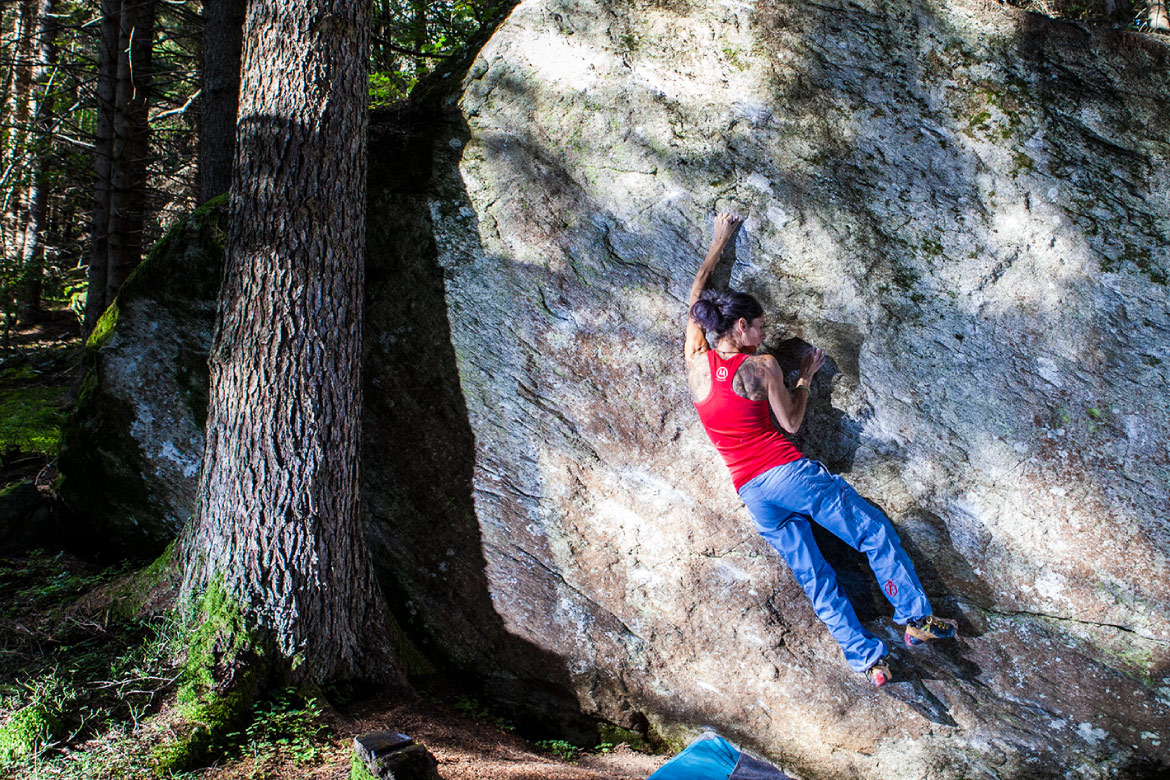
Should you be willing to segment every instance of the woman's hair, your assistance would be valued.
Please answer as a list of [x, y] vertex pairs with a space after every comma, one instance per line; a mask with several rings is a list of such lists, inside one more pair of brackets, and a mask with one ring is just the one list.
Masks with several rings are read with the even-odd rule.
[[709, 289], [703, 292], [690, 311], [691, 316], [708, 331], [714, 331], [717, 336], [721, 336], [730, 330], [741, 317], [749, 322], [765, 314], [762, 307], [752, 295], [735, 291], [719, 292]]

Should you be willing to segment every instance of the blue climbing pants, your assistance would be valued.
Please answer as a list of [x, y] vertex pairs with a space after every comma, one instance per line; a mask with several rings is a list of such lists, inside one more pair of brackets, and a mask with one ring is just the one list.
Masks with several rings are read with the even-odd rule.
[[829, 473], [821, 463], [804, 458], [773, 468], [757, 476], [741, 487], [738, 493], [750, 511], [760, 534], [783, 556], [811, 602], [815, 611], [839, 644], [851, 669], [861, 673], [888, 653], [885, 643], [862, 627], [853, 608], [840, 589], [835, 572], [822, 555], [813, 538], [810, 521], [814, 521], [866, 556], [884, 594], [895, 609], [894, 622], [901, 625], [932, 613], [931, 607], [895, 529], [885, 515], [865, 500], [840, 477]]

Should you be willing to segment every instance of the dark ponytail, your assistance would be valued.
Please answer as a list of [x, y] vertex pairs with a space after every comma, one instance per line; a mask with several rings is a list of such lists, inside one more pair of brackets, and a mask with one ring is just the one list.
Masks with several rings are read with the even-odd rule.
[[763, 315], [763, 308], [753, 296], [745, 293], [734, 291], [719, 292], [709, 289], [703, 292], [690, 311], [691, 316], [707, 331], [714, 331], [718, 338], [730, 330], [741, 317], [749, 322]]

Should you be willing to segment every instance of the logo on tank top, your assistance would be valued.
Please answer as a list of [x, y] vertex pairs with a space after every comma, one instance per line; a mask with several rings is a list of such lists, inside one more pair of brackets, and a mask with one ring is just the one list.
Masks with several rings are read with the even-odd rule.
[[884, 587], [885, 592], [888, 596], [893, 597], [897, 595], [898, 589], [896, 584], [892, 580], [888, 580]]
[[726, 380], [728, 376], [728, 370], [726, 366], [720, 366], [716, 372], [716, 376], [717, 380], [722, 381]]

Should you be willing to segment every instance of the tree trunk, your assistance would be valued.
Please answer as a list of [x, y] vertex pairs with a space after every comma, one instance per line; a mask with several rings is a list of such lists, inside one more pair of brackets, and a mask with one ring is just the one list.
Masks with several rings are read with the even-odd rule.
[[1152, 30], [1159, 31], [1170, 31], [1170, 16], [1168, 16], [1166, 0], [1148, 0], [1147, 11], [1147, 20]]
[[245, 28], [237, 142], [225, 273], [210, 361], [211, 386], [207, 438], [195, 519], [184, 539], [184, 592], [191, 597], [216, 582], [241, 603], [255, 627], [287, 659], [304, 660], [298, 673], [320, 681], [359, 677], [398, 678], [386, 644], [387, 611], [372, 571], [359, 520], [358, 490], [361, 395], [360, 375], [365, 232], [368, 0], [274, 0], [250, 4]]
[[141, 259], [145, 223], [146, 169], [149, 135], [148, 112], [155, 9], [154, 0], [123, 0], [119, 34], [117, 76], [114, 100], [113, 141], [111, 162], [110, 225], [108, 236], [109, 258], [107, 264], [105, 295], [107, 306], [115, 298], [122, 283]]
[[240, 79], [240, 62], [245, 4], [244, 0], [204, 0], [203, 64], [201, 106], [201, 124], [199, 140], [199, 163], [201, 178], [201, 199], [205, 201], [227, 191], [231, 183], [232, 165], [235, 147], [236, 124]]
[[106, 297], [106, 292], [109, 263], [109, 241], [112, 187], [111, 182], [114, 130], [114, 110], [117, 80], [118, 48], [122, 9], [122, 0], [101, 0], [102, 18], [98, 57], [98, 69], [95, 92], [96, 102], [96, 115], [94, 153], [95, 176], [90, 259], [88, 269], [88, 287], [83, 332], [88, 335], [110, 302]]
[[53, 121], [52, 76], [56, 61], [54, 0], [41, 0], [38, 10], [37, 39], [35, 49], [34, 86], [30, 98], [33, 133], [30, 149], [32, 176], [26, 187], [24, 231], [21, 261], [21, 281], [19, 295], [19, 318], [26, 322], [34, 321], [39, 313], [44, 264], [44, 233], [46, 222], [48, 188], [47, 180], [52, 152], [51, 136]]
[[32, 63], [38, 16], [38, 0], [20, 0], [14, 22], [14, 56], [11, 75], [12, 85], [9, 99], [4, 107], [4, 124], [8, 125], [3, 151], [3, 165], [0, 169], [0, 192], [4, 193], [2, 214], [4, 242], [4, 257], [23, 257], [23, 213], [25, 158], [27, 154], [28, 135], [27, 131], [33, 87], [33, 72]]
[[427, 4], [426, 0], [412, 0], [411, 37], [411, 47], [417, 52], [423, 51], [427, 42]]

